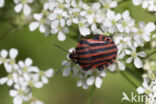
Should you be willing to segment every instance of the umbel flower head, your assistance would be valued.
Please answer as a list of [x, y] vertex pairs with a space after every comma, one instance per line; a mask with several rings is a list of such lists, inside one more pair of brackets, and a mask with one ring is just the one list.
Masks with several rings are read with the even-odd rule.
[[36, 66], [32, 66], [33, 62], [31, 58], [26, 58], [25, 61], [22, 61], [16, 62], [16, 58], [18, 54], [18, 50], [14, 48], [13, 48], [8, 51], [4, 49], [0, 51], [0, 64], [3, 64], [5, 69], [8, 74], [7, 76], [0, 78], [0, 85], [2, 85], [6, 83], [10, 88], [11, 86], [10, 92], [10, 96], [13, 97], [13, 103], [16, 104], [22, 104], [25, 102], [29, 102], [32, 104], [42, 104], [44, 103], [40, 101], [35, 98], [32, 93], [32, 88], [40, 88], [44, 86], [42, 85], [48, 84], [48, 78], [50, 78], [53, 76], [54, 70], [51, 68], [46, 71], [42, 71]]

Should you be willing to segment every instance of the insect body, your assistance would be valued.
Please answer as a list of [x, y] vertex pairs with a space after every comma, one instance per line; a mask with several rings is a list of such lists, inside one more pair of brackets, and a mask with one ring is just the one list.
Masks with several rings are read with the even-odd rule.
[[79, 64], [82, 69], [86, 71], [90, 69], [99, 68], [97, 69], [102, 70], [107, 67], [115, 61], [117, 54], [117, 48], [115, 43], [113, 42], [112, 37], [108, 36], [97, 35], [92, 39], [84, 39], [80, 40], [76, 48], [76, 50], [71, 53], [69, 57], [70, 57], [73, 62]]

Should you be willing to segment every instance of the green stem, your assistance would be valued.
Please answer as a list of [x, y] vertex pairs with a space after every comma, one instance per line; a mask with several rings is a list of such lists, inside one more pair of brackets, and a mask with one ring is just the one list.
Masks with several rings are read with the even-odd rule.
[[95, 91], [96, 87], [94, 86], [92, 86], [91, 90], [88, 97], [86, 104], [91, 104], [91, 99], [93, 95], [93, 94]]
[[121, 72], [121, 75], [132, 85], [136, 88], [138, 87], [129, 77], [124, 73], [126, 72]]
[[147, 58], [155, 54], [156, 54], [156, 50], [152, 51], [154, 52], [149, 53], [146, 57]]

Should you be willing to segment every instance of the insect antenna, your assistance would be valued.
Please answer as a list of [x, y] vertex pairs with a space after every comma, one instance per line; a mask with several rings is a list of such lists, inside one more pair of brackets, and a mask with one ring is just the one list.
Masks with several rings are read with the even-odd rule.
[[52, 44], [63, 51], [67, 53], [70, 53], [68, 51], [56, 44]]
[[69, 61], [67, 62], [60, 67], [57, 71], [56, 74], [60, 74], [59, 73], [63, 68], [65, 66], [71, 62]]

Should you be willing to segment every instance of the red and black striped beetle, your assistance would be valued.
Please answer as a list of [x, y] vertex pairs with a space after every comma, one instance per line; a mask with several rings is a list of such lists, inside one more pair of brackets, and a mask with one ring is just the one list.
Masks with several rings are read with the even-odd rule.
[[79, 64], [82, 69], [86, 71], [90, 70], [91, 69], [98, 68], [96, 69], [102, 70], [107, 67], [114, 62], [117, 56], [117, 47], [113, 40], [111, 36], [95, 35], [95, 37], [91, 39], [81, 39], [76, 47], [75, 51], [71, 52], [69, 56], [73, 62]]

